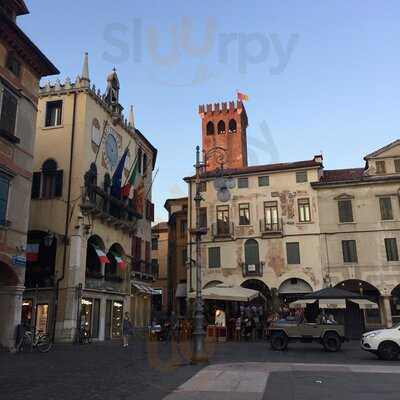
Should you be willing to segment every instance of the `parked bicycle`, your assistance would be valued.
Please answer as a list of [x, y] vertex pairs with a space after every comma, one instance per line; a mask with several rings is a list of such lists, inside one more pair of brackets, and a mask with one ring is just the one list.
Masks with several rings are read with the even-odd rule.
[[25, 330], [25, 331], [20, 341], [17, 346], [17, 351], [23, 351], [28, 349], [32, 352], [35, 347], [39, 352], [44, 353], [49, 352], [52, 347], [52, 343], [50, 339], [49, 335], [39, 330], [36, 334], [30, 330]]

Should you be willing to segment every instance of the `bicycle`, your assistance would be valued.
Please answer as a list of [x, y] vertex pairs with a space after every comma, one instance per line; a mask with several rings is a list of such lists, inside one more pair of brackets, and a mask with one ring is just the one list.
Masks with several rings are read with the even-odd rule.
[[53, 345], [50, 339], [48, 334], [41, 332], [43, 331], [38, 331], [36, 334], [29, 330], [26, 330], [23, 335], [17, 347], [17, 351], [22, 351], [26, 348], [29, 348], [31, 352], [35, 347], [39, 352], [44, 353], [49, 352]]

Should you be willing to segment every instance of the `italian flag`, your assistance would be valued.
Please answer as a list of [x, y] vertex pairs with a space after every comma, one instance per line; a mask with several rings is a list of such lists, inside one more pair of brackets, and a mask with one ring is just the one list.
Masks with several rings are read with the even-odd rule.
[[131, 173], [127, 182], [122, 188], [121, 191], [122, 197], [126, 198], [127, 196], [128, 198], [132, 187], [134, 186], [137, 174], [138, 174], [138, 161], [136, 157], [136, 160], [132, 169]]
[[37, 243], [29, 243], [27, 244], [26, 253], [26, 260], [29, 262], [34, 262], [38, 261], [39, 257], [39, 244]]
[[126, 264], [125, 262], [122, 258], [122, 257], [114, 253], [113, 254], [113, 255], [117, 263], [117, 266], [121, 269], [125, 269]]
[[107, 256], [100, 248], [96, 247], [95, 246], [95, 250], [101, 264], [105, 264], [110, 263], [110, 262]]

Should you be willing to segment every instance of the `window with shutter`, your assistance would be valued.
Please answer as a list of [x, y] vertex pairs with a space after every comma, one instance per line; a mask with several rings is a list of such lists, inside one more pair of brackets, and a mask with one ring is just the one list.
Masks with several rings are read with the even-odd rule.
[[386, 172], [386, 165], [384, 160], [379, 160], [381, 161], [376, 161], [376, 173], [379, 174], [385, 174]]
[[245, 263], [249, 265], [253, 264], [254, 265], [258, 264], [259, 262], [259, 249], [258, 242], [254, 239], [248, 239], [245, 243], [244, 247]]
[[6, 223], [7, 207], [8, 203], [9, 185], [9, 178], [1, 173], [0, 178], [0, 225], [5, 225]]
[[346, 200], [339, 200], [338, 203], [339, 221], [342, 223], [349, 222], [353, 222], [352, 201], [353, 200], [348, 199]]
[[209, 248], [208, 248], [209, 268], [219, 268], [221, 267], [220, 252], [220, 247], [211, 247]]
[[39, 172], [35, 172], [33, 173], [32, 186], [32, 190], [31, 195], [32, 199], [38, 199], [40, 196], [41, 177], [41, 173]]
[[55, 194], [54, 192], [55, 197], [60, 197], [62, 196], [63, 188], [63, 172], [62, 170], [58, 170], [55, 174]]
[[392, 220], [393, 218], [392, 206], [391, 199], [390, 197], [383, 197], [379, 198], [380, 207], [381, 217], [382, 220]]
[[296, 173], [296, 182], [299, 183], [303, 183], [308, 181], [307, 171], [299, 171], [297, 172]]
[[238, 178], [238, 188], [248, 188], [248, 178]]
[[357, 251], [356, 246], [356, 241], [354, 240], [344, 240], [346, 241], [342, 241], [342, 245], [343, 259], [344, 262], [348, 262], [357, 263], [358, 261]]
[[250, 207], [249, 203], [245, 203], [243, 204], [239, 204], [239, 225], [249, 225], [250, 223]]
[[394, 162], [395, 168], [395, 172], [398, 173], [400, 172], [400, 159], [395, 159]]
[[46, 103], [45, 128], [46, 127], [53, 127], [61, 125], [62, 119], [62, 102], [63, 101], [60, 100], [56, 101], [50, 101]]
[[299, 242], [288, 242], [287, 244], [286, 242], [287, 260], [287, 264], [300, 264], [300, 257]]
[[203, 228], [207, 228], [207, 208], [205, 207], [201, 207], [200, 210], [200, 227]]
[[309, 222], [311, 221], [310, 202], [308, 198], [303, 198], [305, 199], [298, 199], [298, 203], [299, 221], [302, 222]]
[[0, 134], [11, 136], [15, 135], [15, 130], [17, 113], [17, 109], [18, 101], [15, 95], [11, 93], [11, 91], [3, 87], [1, 102], [0, 127]]
[[386, 252], [387, 257], [387, 261], [398, 261], [399, 259], [398, 253], [397, 242], [395, 238], [386, 238], [384, 239]]
[[259, 177], [258, 178], [258, 186], [261, 187], [265, 186], [269, 186], [269, 176], [261, 176]]

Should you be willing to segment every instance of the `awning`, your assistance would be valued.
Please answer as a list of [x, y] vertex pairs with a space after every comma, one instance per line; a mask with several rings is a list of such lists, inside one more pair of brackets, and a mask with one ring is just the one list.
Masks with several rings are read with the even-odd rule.
[[319, 299], [319, 308], [324, 309], [345, 309], [346, 307], [346, 300], [344, 299]]
[[303, 300], [298, 300], [290, 303], [289, 306], [291, 308], [304, 308], [309, 304], [315, 303], [316, 300], [314, 299], [301, 299]]
[[141, 293], [149, 295], [158, 294], [159, 294], [158, 290], [152, 288], [148, 285], [144, 283], [140, 282], [132, 282], [132, 287], [133, 287]]
[[176, 290], [176, 294], [175, 297], [178, 298], [186, 298], [187, 290], [187, 284], [185, 283], [179, 283], [177, 286]]
[[354, 302], [354, 303], [358, 304], [360, 309], [377, 309], [378, 307], [379, 306], [375, 303], [369, 300], [365, 299], [351, 299], [350, 301]]
[[[204, 289], [202, 291], [202, 298], [206, 300], [221, 300], [230, 301], [247, 302], [252, 300], [260, 296], [262, 296], [260, 292], [252, 289], [243, 288], [239, 286], [238, 287], [230, 285], [222, 284], [218, 284], [218, 285]], [[196, 298], [196, 292], [192, 292], [188, 294], [188, 298]]]

